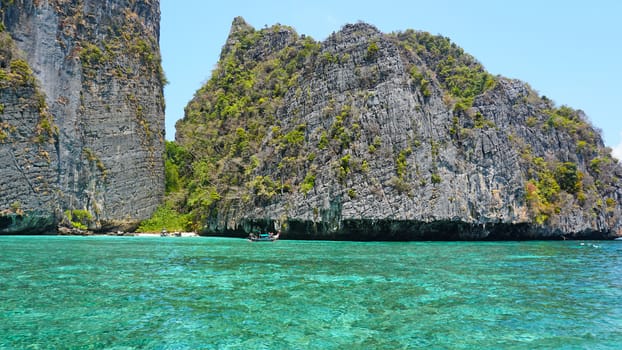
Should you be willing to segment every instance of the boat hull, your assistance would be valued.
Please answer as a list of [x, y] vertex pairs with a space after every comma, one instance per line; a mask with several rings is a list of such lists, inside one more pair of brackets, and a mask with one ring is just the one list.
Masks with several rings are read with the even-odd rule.
[[273, 242], [279, 239], [279, 234], [273, 235], [274, 234], [267, 235], [269, 234], [263, 234], [259, 236], [256, 236], [252, 235], [248, 237], [248, 240], [252, 242]]

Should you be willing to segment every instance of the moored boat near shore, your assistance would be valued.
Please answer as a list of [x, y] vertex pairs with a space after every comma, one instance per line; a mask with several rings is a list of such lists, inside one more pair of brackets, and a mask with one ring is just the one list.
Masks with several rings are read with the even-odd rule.
[[268, 233], [261, 233], [258, 235], [251, 233], [248, 238], [249, 241], [254, 242], [272, 242], [276, 241], [279, 237], [280, 236], [280, 232], [274, 233], [270, 232]]

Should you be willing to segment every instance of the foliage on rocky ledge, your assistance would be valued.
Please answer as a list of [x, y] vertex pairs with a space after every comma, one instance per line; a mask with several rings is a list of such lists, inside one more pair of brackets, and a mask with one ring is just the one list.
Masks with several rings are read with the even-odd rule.
[[[285, 102], [285, 93], [296, 86], [304, 68], [317, 57], [320, 45], [309, 37], [299, 37], [292, 28], [279, 25], [257, 31], [241, 22], [237, 31], [233, 32], [229, 40], [236, 40], [225, 49], [218, 66], [205, 86], [199, 90], [186, 109], [185, 123], [178, 123], [178, 135], [189, 142], [174, 146], [183, 154], [184, 162], [179, 165], [181, 187], [187, 194], [187, 207], [193, 212], [196, 222], [205, 221], [211, 215], [214, 203], [233, 195], [246, 201], [255, 200], [267, 202], [279, 193], [292, 190], [292, 184], [282, 182], [277, 178], [279, 171], [286, 171], [282, 166], [271, 175], [258, 176], [252, 172], [259, 166], [258, 154], [267, 142], [269, 147], [281, 149], [291, 162], [299, 162], [305, 126], [299, 124], [296, 129], [285, 133], [280, 128], [277, 113]], [[257, 43], [267, 43], [271, 46], [267, 52], [261, 53]], [[266, 54], [260, 61], [253, 57], [259, 54]]]
[[[31, 108], [38, 111], [39, 117], [33, 135], [35, 144], [41, 145], [45, 143], [54, 143], [59, 132], [58, 127], [54, 122], [54, 117], [49, 111], [44, 95], [37, 84], [35, 77], [31, 68], [27, 61], [23, 58], [9, 34], [4, 31], [0, 31], [0, 88], [4, 93], [1, 94], [5, 96], [13, 93], [21, 98], [21, 100]], [[0, 104], [0, 143], [9, 143], [11, 140], [11, 134], [17, 131], [17, 125], [4, 121], [1, 117], [5, 108], [4, 104]], [[42, 149], [42, 153], [47, 152]]]
[[410, 55], [418, 57], [428, 68], [425, 72], [420, 72], [416, 64], [410, 69], [414, 79], [418, 80], [420, 84], [425, 83], [432, 76], [442, 84], [445, 92], [455, 99], [460, 99], [462, 103], [470, 104], [476, 96], [480, 95], [494, 86], [495, 80], [474, 57], [466, 53], [448, 38], [438, 35], [433, 35], [426, 32], [408, 30], [393, 34], [399, 46], [405, 50]]

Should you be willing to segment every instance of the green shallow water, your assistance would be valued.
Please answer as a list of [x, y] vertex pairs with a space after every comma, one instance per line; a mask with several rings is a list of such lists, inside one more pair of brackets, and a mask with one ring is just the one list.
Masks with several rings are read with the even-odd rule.
[[0, 349], [328, 349], [620, 349], [622, 342], [622, 242], [609, 242], [377, 243], [280, 241], [273, 243], [251, 243], [244, 240], [206, 238], [0, 237]]

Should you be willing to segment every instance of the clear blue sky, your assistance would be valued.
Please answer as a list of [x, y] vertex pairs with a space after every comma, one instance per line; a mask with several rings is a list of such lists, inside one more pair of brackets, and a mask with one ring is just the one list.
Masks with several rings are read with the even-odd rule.
[[277, 23], [293, 26], [299, 34], [309, 35], [318, 40], [322, 40], [345, 24], [361, 20], [374, 25], [385, 32], [409, 29], [422, 30], [446, 36], [477, 58], [492, 73], [526, 81], [535, 89], [553, 100], [559, 105], [565, 104], [585, 111], [594, 125], [602, 130], [606, 145], [616, 147], [622, 143], [622, 1], [614, 0], [568, 1], [546, 0], [499, 1], [487, 0], [375, 0], [340, 1], [336, 0], [273, 0], [249, 1], [161, 0], [161, 47], [164, 67], [169, 83], [165, 90], [167, 139], [174, 139], [174, 124], [183, 114], [183, 109], [199, 87], [210, 77], [235, 16], [242, 16], [257, 29]]

